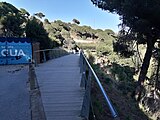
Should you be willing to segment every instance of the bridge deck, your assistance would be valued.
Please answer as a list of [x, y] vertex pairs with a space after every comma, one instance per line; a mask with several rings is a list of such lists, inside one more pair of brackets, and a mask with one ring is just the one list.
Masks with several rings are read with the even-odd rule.
[[81, 78], [79, 64], [79, 55], [73, 54], [52, 60], [40, 65], [36, 69], [36, 73], [41, 93], [42, 99], [42, 101], [47, 120], [81, 120], [80, 116], [80, 112], [82, 104], [84, 91], [80, 88], [80, 80]]

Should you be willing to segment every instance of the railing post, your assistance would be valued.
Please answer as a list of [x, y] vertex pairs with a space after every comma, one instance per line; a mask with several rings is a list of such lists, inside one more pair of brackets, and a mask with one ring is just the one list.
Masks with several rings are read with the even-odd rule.
[[[86, 86], [86, 80], [88, 79], [86, 78], [86, 68], [87, 66], [86, 66], [86, 61], [84, 61], [84, 59], [82, 58], [82, 63], [81, 63], [81, 73], [82, 73], [82, 78], [81, 79], [80, 87], [85, 87]], [[82, 56], [83, 57], [83, 56]]]
[[84, 64], [85, 61], [83, 56], [81, 51], [80, 53], [80, 59], [79, 63], [80, 65], [80, 73], [82, 73], [83, 72]]
[[35, 67], [37, 67], [37, 52], [34, 52], [34, 58], [35, 62], [34, 60], [35, 64]]
[[48, 55], [49, 53], [49, 60], [53, 59], [52, 58], [52, 51], [49, 51]]
[[52, 59], [56, 58], [55, 57], [54, 54], [54, 50], [52, 50]]
[[61, 51], [57, 50], [58, 57], [60, 57], [60, 52]]
[[43, 59], [45, 63], [46, 61], [46, 55], [44, 50], [43, 52]]
[[79, 62], [80, 70], [80, 74], [82, 72], [81, 68], [82, 66], [81, 61], [82, 63], [82, 58], [80, 57], [82, 57], [80, 52]]
[[88, 69], [88, 74], [86, 82], [86, 88], [84, 97], [81, 111], [81, 117], [82, 117], [88, 120], [90, 109], [91, 94], [91, 80], [92, 74], [90, 69]]

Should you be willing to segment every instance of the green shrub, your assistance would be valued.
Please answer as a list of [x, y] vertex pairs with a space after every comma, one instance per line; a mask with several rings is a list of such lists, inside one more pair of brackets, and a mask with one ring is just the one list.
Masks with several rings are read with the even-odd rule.
[[131, 93], [133, 92], [135, 87], [135, 83], [133, 77], [134, 73], [135, 75], [133, 68], [132, 68], [128, 66], [123, 66], [116, 63], [113, 63], [111, 70], [112, 74], [116, 75], [118, 78], [119, 79], [116, 79], [119, 84], [118, 85], [118, 90], [119, 88], [122, 92], [122, 93], [126, 94], [130, 92]]
[[89, 62], [92, 64], [95, 62], [95, 58], [90, 52], [88, 55]]

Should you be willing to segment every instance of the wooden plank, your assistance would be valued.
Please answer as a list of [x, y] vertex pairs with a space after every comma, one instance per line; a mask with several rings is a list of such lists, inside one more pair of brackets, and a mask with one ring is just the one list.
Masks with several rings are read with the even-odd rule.
[[57, 116], [59, 117], [54, 116], [52, 117], [48, 117], [47, 120], [82, 120], [82, 118], [73, 116]]
[[52, 60], [46, 63], [39, 65], [40, 66], [36, 68], [36, 73], [41, 93], [44, 109], [47, 119], [48, 120], [83, 120], [79, 117], [80, 113], [82, 104], [83, 101], [84, 91], [80, 86], [80, 83], [81, 77], [79, 65], [79, 56], [74, 54]]

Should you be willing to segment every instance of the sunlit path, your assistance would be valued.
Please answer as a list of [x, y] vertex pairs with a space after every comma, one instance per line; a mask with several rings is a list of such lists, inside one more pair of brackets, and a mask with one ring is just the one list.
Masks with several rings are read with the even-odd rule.
[[80, 83], [81, 77], [79, 65], [79, 55], [77, 54], [72, 54], [60, 58], [51, 60], [43, 64], [39, 65], [39, 67], [36, 67], [36, 72], [37, 78], [39, 85], [42, 98], [43, 105], [47, 120], [81, 120], [80, 116], [80, 112], [82, 104], [84, 91], [80, 88]]

